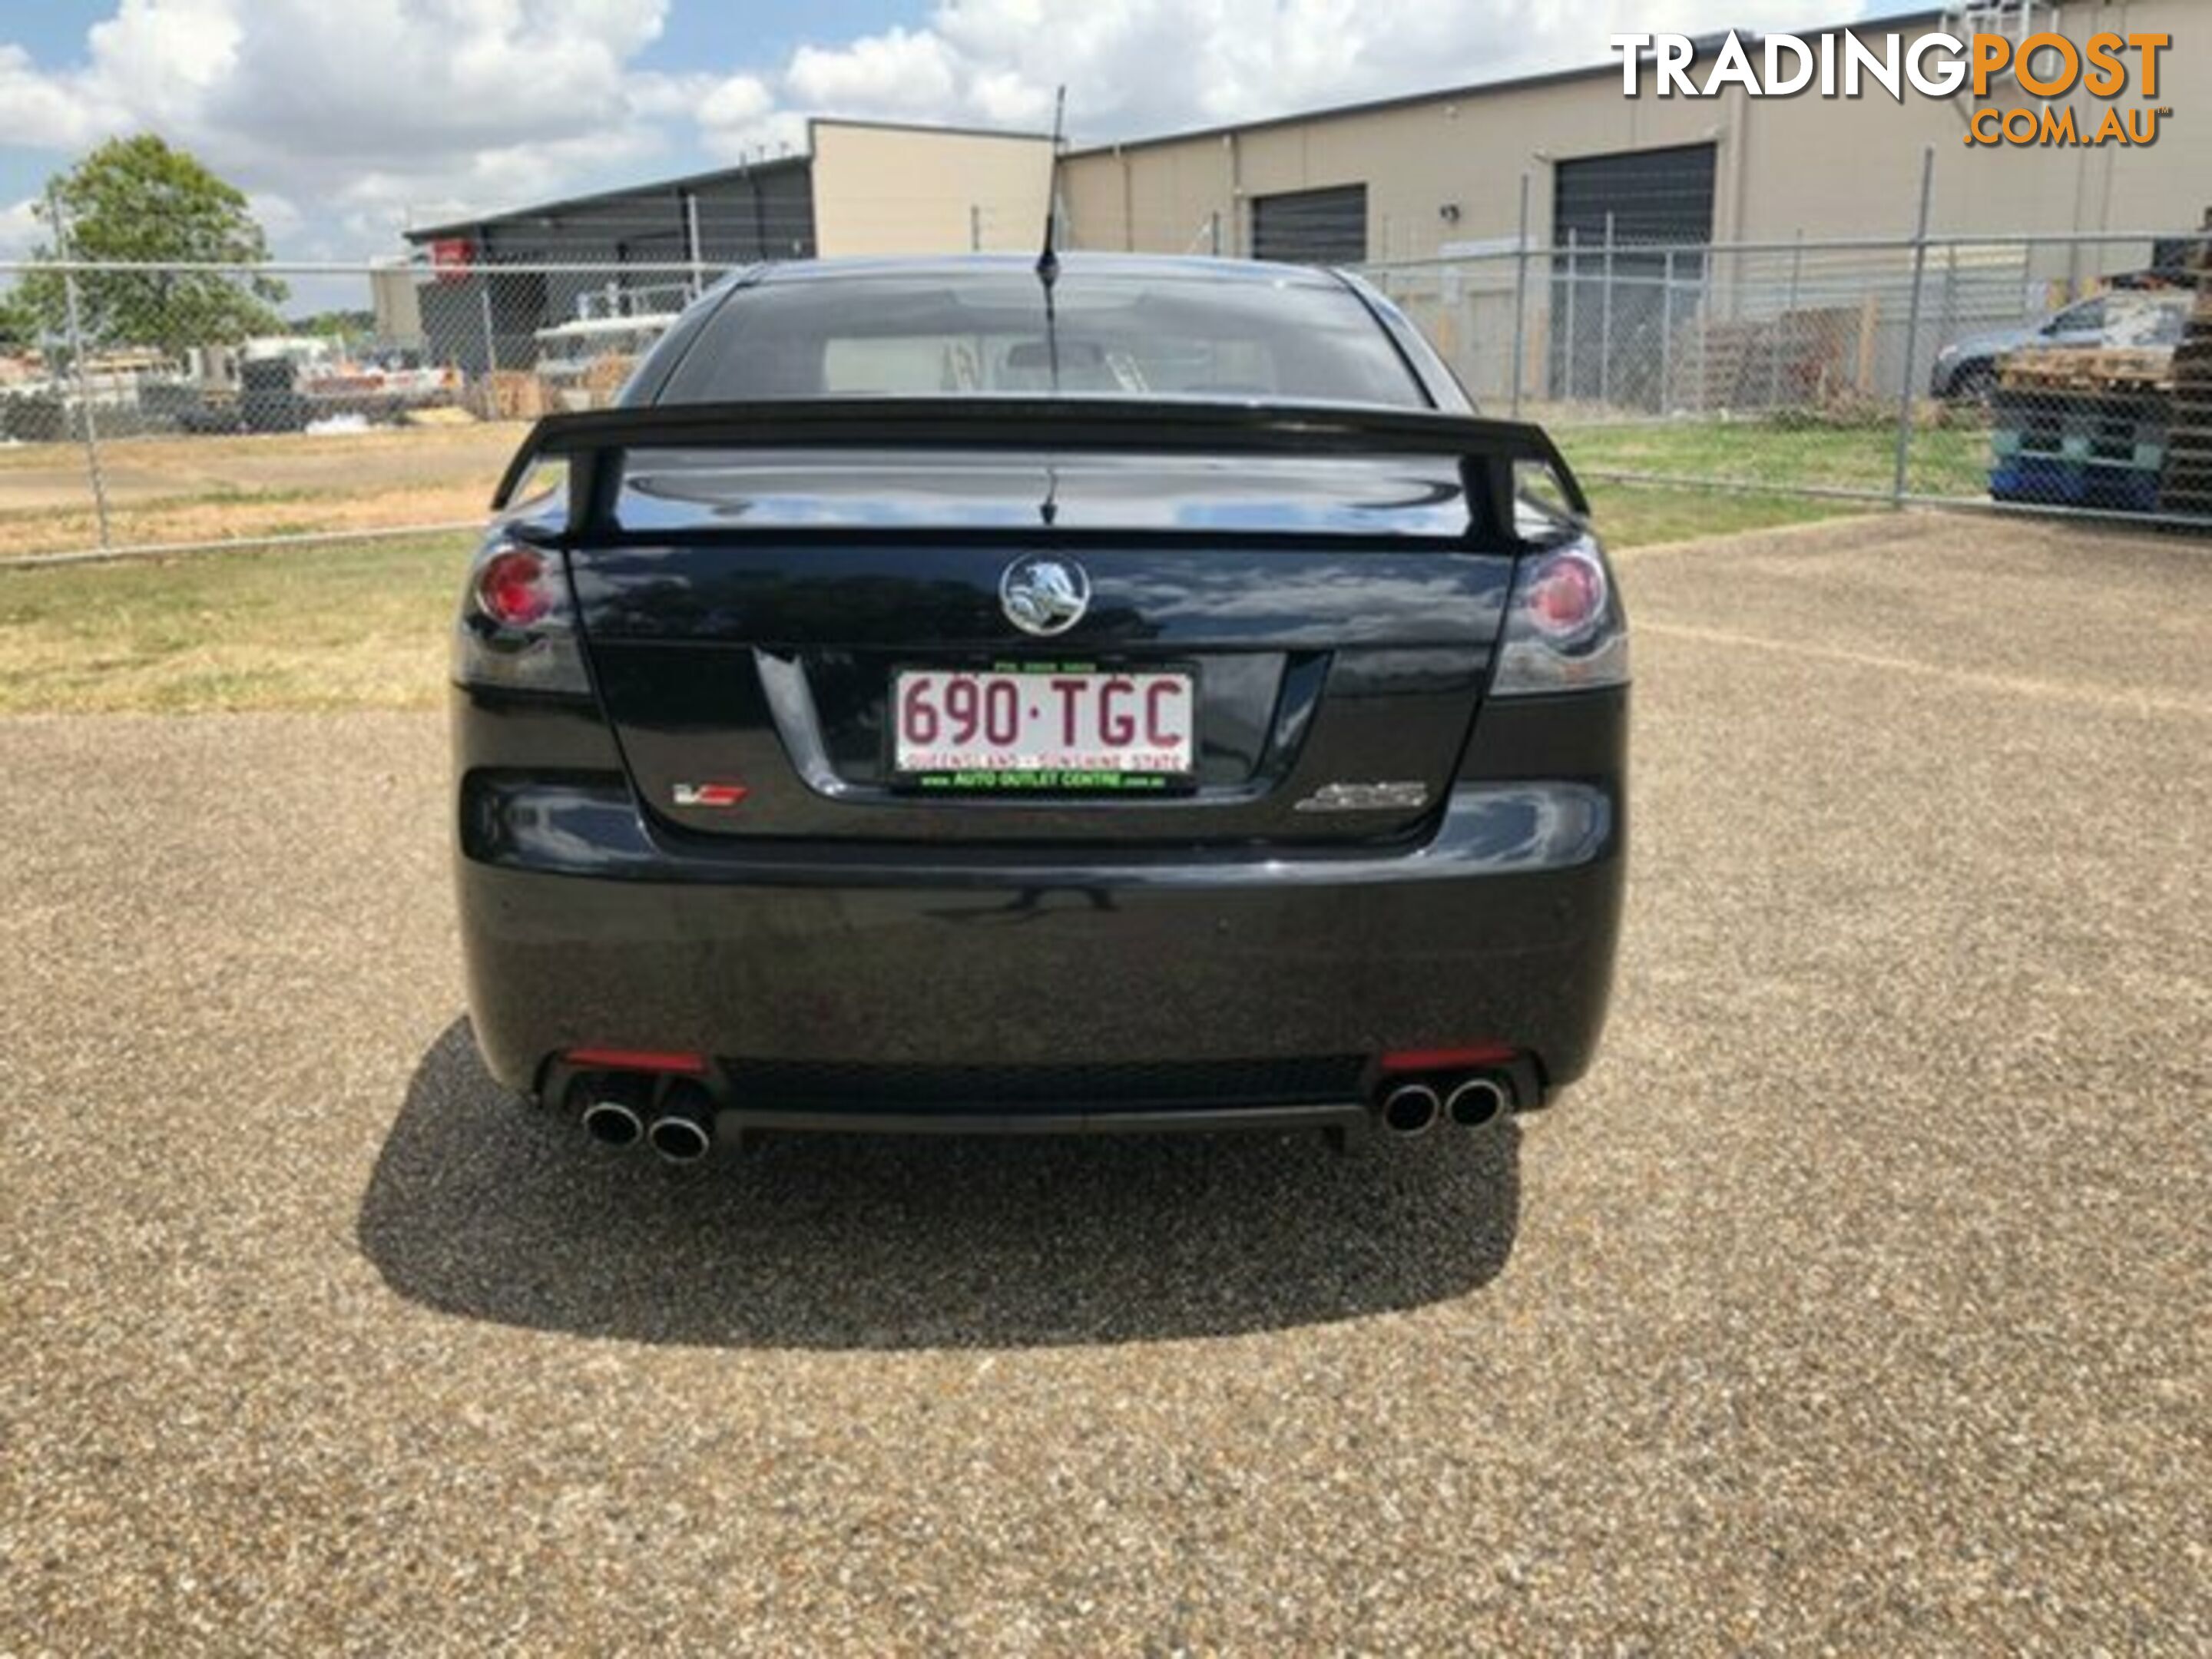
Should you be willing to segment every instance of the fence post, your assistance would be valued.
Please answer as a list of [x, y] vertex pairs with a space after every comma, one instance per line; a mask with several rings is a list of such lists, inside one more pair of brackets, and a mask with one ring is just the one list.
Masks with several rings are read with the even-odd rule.
[[1909, 301], [1899, 406], [1893, 487], [1893, 505], [1901, 506], [1906, 494], [1915, 388], [1915, 362], [1922, 308], [1922, 290], [1927, 257], [1929, 224], [1936, 153], [1932, 143], [1924, 149], [1917, 221], [1913, 243], [1912, 285]]
[[[76, 273], [72, 268], [64, 270], [66, 324], [75, 379], [77, 384], [81, 430], [95, 511], [98, 544], [104, 551], [112, 546], [109, 511], [100, 452], [86, 345], [83, 337]], [[60, 225], [58, 200], [54, 204], [58, 239], [67, 258], [66, 230]]]
[[1562, 397], [1571, 403], [1576, 394], [1575, 363], [1577, 325], [1577, 295], [1579, 280], [1578, 264], [1578, 234], [1571, 226], [1568, 231], [1567, 247], [1569, 262], [1565, 307], [1565, 336], [1563, 356]]
[[1939, 343], [1954, 337], [1957, 331], [1959, 264], [1958, 245], [1954, 240], [1947, 247], [1947, 265], [1942, 314], [1939, 325]]
[[1669, 413], [1672, 374], [1673, 331], [1672, 323], [1674, 299], [1674, 252], [1671, 246], [1664, 252], [1662, 267], [1661, 333], [1662, 359], [1657, 411], [1663, 419]]
[[1614, 264], [1614, 214], [1608, 210], [1604, 222], [1605, 245], [1602, 258], [1602, 285], [1601, 301], [1601, 351], [1599, 400], [1601, 406], [1610, 405], [1610, 374], [1613, 339]]
[[1768, 407], [1771, 410], [1779, 402], [1779, 372], [1781, 348], [1785, 331], [1794, 335], [1794, 325], [1790, 321], [1798, 308], [1804, 234], [1801, 226], [1796, 231], [1785, 302], [1771, 340]]
[[684, 195], [687, 236], [691, 271], [691, 298], [695, 302], [705, 289], [703, 256], [702, 246], [697, 198], [696, 193], [687, 191]]
[[1516, 266], [1510, 401], [1510, 416], [1517, 419], [1520, 413], [1523, 376], [1525, 372], [1526, 307], [1529, 251], [1529, 216], [1530, 176], [1524, 171], [1520, 179], [1519, 228], [1516, 257]]
[[499, 372], [496, 348], [491, 289], [492, 278], [488, 273], [483, 279], [483, 285], [480, 292], [481, 309], [487, 361], [487, 382]]

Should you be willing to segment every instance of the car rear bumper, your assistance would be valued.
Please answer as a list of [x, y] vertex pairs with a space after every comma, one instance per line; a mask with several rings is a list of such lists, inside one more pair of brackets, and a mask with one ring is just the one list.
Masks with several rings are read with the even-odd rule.
[[[1060, 1093], [1111, 1094], [1109, 1115], [1126, 1124], [1218, 1117], [1197, 1095], [1219, 1093], [1229, 1107], [1347, 1109], [1366, 1085], [1343, 1083], [1392, 1050], [1496, 1045], [1528, 1059], [1543, 1085], [1568, 1083], [1587, 1066], [1603, 1021], [1621, 907], [1624, 828], [1618, 792], [1589, 782], [1462, 784], [1427, 840], [1385, 850], [1256, 853], [1247, 848], [1134, 854], [726, 841], [683, 836], [645, 819], [619, 781], [547, 781], [542, 775], [487, 770], [464, 775], [459, 884], [475, 1034], [494, 1075], [526, 1094], [545, 1088], [562, 1053], [599, 1047], [704, 1054], [747, 1109], [807, 1116], [832, 1094], [860, 1125], [887, 1105], [836, 1080], [892, 1079], [902, 1116], [941, 1111], [963, 1127], [1014, 1127], [1067, 1103], [1031, 1099], [1020, 1078]], [[1164, 1067], [1151, 1094], [1130, 1067]]]

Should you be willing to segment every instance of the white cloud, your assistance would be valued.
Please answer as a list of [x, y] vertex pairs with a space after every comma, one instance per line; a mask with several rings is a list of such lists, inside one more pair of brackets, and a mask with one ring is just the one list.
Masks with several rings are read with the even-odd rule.
[[33, 201], [26, 199], [0, 209], [0, 260], [27, 258], [36, 246], [47, 240], [44, 224], [37, 216]]
[[[1607, 58], [1606, 37], [1618, 29], [1811, 28], [1864, 14], [1870, 0], [939, 0], [921, 21], [848, 40], [802, 45], [783, 64], [704, 63], [672, 72], [640, 67], [673, 3], [710, 5], [714, 0], [347, 0], [339, 21], [329, 0], [120, 0], [115, 14], [88, 29], [82, 66], [44, 70], [20, 47], [0, 41], [0, 133], [8, 143], [66, 158], [113, 134], [150, 130], [190, 149], [254, 197], [283, 252], [318, 258], [389, 251], [401, 227], [800, 145], [809, 113], [1040, 128], [1049, 122], [1053, 87], [1068, 85], [1070, 131], [1080, 140], [1108, 140]], [[0, 240], [22, 233], [21, 210], [0, 216]]]
[[1079, 7], [1029, 0], [939, 0], [925, 29], [893, 29], [834, 48], [804, 47], [792, 63], [787, 89], [855, 114], [905, 115], [922, 108], [940, 118], [1036, 125], [1049, 121], [1052, 88], [1068, 86], [1070, 130], [1084, 139], [1101, 141], [1606, 60], [1608, 35], [1622, 29], [1710, 31], [1724, 27], [1811, 29], [1863, 15], [1869, 0], [1595, 0], [1567, 6], [1544, 0], [1101, 0]]
[[665, 80], [631, 67], [663, 26], [668, 0], [349, 0], [340, 27], [325, 0], [125, 0], [116, 14], [88, 31], [86, 64], [72, 70], [40, 71], [18, 47], [0, 45], [0, 129], [12, 142], [70, 155], [112, 135], [151, 130], [186, 148], [273, 209], [264, 222], [286, 252], [313, 255], [389, 251], [402, 225], [454, 210], [489, 208], [650, 172], [673, 149]]
[[0, 42], [0, 118], [12, 143], [29, 147], [53, 149], [76, 148], [96, 138], [105, 127], [102, 115], [74, 95], [63, 79], [42, 74], [21, 46]]
[[389, 154], [394, 147], [441, 155], [484, 146], [509, 147], [532, 138], [556, 138], [629, 118], [627, 63], [659, 34], [666, 0], [349, 0], [344, 27], [332, 27], [327, 0], [253, 0], [251, 26], [202, 113], [224, 131], [247, 131], [319, 159], [347, 161]]
[[825, 109], [918, 115], [944, 112], [962, 101], [964, 63], [954, 47], [938, 32], [897, 29], [864, 38], [838, 50], [802, 46], [793, 56], [785, 77], [786, 87], [798, 102]]

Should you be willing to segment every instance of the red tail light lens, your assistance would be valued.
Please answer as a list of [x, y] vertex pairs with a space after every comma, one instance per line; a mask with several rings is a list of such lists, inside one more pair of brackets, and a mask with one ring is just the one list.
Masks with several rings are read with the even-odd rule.
[[481, 565], [476, 581], [476, 601], [481, 610], [495, 624], [505, 629], [526, 629], [544, 620], [556, 605], [556, 576], [544, 556], [531, 549], [510, 548], [495, 554]]
[[1493, 696], [1522, 696], [1626, 684], [1629, 677], [1627, 624], [1607, 562], [1596, 542], [1586, 534], [1525, 556], [1516, 573], [1490, 692]]
[[472, 557], [453, 632], [452, 676], [455, 684], [566, 696], [589, 696], [591, 688], [577, 633], [561, 554], [495, 532]]
[[568, 1050], [564, 1057], [569, 1066], [673, 1075], [702, 1076], [708, 1068], [704, 1054], [684, 1052], [639, 1050], [608, 1048], [587, 1048]]
[[1607, 594], [1606, 574], [1597, 562], [1577, 548], [1569, 548], [1547, 556], [1532, 576], [1526, 592], [1526, 614], [1530, 623], [1541, 635], [1558, 643], [1579, 639], [1596, 624], [1605, 611]]
[[1381, 1056], [1380, 1069], [1386, 1075], [1426, 1073], [1510, 1063], [1516, 1051], [1509, 1045], [1491, 1043], [1477, 1045], [1389, 1052]]

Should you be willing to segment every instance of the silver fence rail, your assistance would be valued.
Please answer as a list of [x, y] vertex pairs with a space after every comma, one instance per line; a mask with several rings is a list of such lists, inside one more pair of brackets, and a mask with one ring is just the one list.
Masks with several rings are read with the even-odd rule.
[[526, 422], [550, 411], [604, 406], [642, 352], [723, 270], [696, 262], [553, 264], [482, 264], [443, 270], [416, 264], [137, 264], [54, 260], [0, 265], [0, 562], [191, 551], [235, 543], [310, 542], [452, 532], [481, 521], [491, 487]]
[[[1606, 226], [1541, 246], [1510, 236], [1471, 256], [1370, 264], [1362, 273], [1423, 327], [1484, 408], [1542, 420], [1586, 475], [1625, 482], [2103, 515], [2202, 531], [2212, 525], [2212, 289], [2202, 283], [2205, 233], [2197, 231], [1701, 244], [1638, 242]], [[0, 562], [452, 530], [473, 521], [523, 422], [551, 410], [604, 405], [643, 350], [721, 270], [700, 264], [169, 266], [52, 262], [0, 266]]]
[[2204, 232], [1665, 245], [1574, 234], [1559, 246], [1369, 266], [1363, 274], [1418, 323], [1484, 407], [1542, 420], [1580, 471], [1600, 479], [2090, 514], [2201, 530], [2212, 527], [2212, 297], [2203, 270]]

